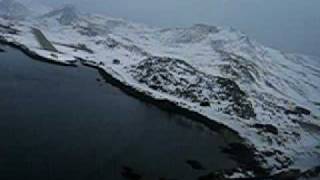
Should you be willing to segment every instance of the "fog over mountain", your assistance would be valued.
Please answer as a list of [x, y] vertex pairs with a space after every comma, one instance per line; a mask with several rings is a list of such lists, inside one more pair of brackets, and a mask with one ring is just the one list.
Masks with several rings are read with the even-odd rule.
[[269, 46], [277, 48], [285, 51], [320, 56], [318, 49], [320, 46], [320, 30], [320, 14], [318, 9], [320, 6], [320, 1], [316, 0], [300, 1], [302, 0], [284, 0], [280, 1], [276, 0], [186, 0], [164, 0], [160, 1], [150, 0], [119, 0], [115, 1], [109, 0], [19, 0], [23, 2], [32, 2], [43, 3], [54, 7], [62, 4], [73, 3], [81, 10], [86, 11], [106, 14], [117, 17], [122, 17], [134, 21], [156, 26], [167, 26], [171, 27], [182, 26], [189, 26], [196, 23], [205, 23], [214, 25], [231, 26], [246, 33], [251, 37]]

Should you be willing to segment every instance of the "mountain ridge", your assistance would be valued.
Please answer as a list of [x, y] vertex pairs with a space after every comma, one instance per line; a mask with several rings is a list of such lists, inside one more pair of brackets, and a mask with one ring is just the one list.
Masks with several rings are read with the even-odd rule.
[[56, 18], [57, 21], [62, 25], [70, 25], [77, 22], [79, 18], [76, 8], [72, 5], [69, 4], [57, 9], [55, 9], [47, 13], [40, 16], [39, 18], [42, 19], [52, 18]]

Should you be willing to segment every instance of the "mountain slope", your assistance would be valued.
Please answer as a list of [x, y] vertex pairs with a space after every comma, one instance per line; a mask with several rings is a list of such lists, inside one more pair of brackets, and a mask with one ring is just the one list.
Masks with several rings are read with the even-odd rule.
[[78, 19], [78, 15], [74, 6], [70, 5], [67, 5], [63, 7], [49, 12], [41, 16], [40, 15], [40, 19], [55, 19], [62, 25], [70, 25], [74, 23], [77, 23]]
[[[122, 83], [157, 100], [167, 100], [181, 107], [197, 113], [238, 132], [248, 143], [256, 148], [258, 157], [265, 167], [275, 172], [290, 168], [298, 168], [302, 170], [318, 165], [320, 161], [320, 132], [315, 130], [320, 128], [320, 112], [319, 108], [320, 100], [320, 69], [319, 58], [290, 54], [266, 47], [252, 40], [243, 33], [233, 29], [202, 25], [195, 25], [189, 28], [160, 29], [107, 17], [77, 14], [74, 9], [63, 8], [48, 13], [33, 21], [28, 21], [23, 24], [10, 27], [19, 30], [20, 34], [12, 35], [0, 30], [0, 35], [6, 40], [26, 47], [32, 52], [44, 57], [63, 63], [69, 63], [81, 59], [91, 65], [98, 67]], [[42, 48], [36, 40], [30, 30], [31, 26], [41, 29], [48, 39], [52, 41], [60, 53], [49, 53]], [[9, 24], [5, 20], [2, 24]]]

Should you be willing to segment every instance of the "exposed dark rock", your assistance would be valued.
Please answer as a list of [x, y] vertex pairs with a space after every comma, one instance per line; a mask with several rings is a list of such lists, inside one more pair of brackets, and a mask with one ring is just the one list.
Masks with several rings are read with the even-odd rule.
[[[256, 116], [254, 109], [246, 94], [240, 88], [235, 82], [229, 79], [221, 77], [209, 75], [199, 71], [184, 61], [177, 59], [162, 57], [149, 57], [136, 65], [129, 67], [129, 71], [137, 81], [148, 86], [152, 89], [184, 99], [194, 103], [198, 103], [202, 106], [207, 106], [212, 105], [220, 111], [226, 114], [235, 115], [245, 119], [249, 119]], [[220, 103], [224, 101], [226, 103]]]
[[230, 154], [232, 158], [238, 162], [242, 165], [241, 167], [244, 171], [244, 172], [248, 171], [252, 171], [254, 172], [256, 176], [265, 176], [269, 174], [269, 170], [261, 167], [261, 163], [264, 159], [260, 155], [256, 154], [255, 156], [251, 155], [255, 153], [255, 150], [250, 146], [246, 144], [240, 143], [231, 143], [227, 145], [229, 146], [228, 147], [223, 149], [224, 152]]
[[302, 115], [310, 115], [311, 113], [311, 111], [307, 109], [300, 106], [296, 106], [293, 110], [287, 110], [289, 109], [285, 110], [286, 115], [287, 114]]
[[305, 108], [298, 106], [295, 108], [295, 111], [299, 114], [310, 115], [311, 113], [311, 111]]
[[[1, 32], [9, 34], [14, 34], [14, 35], [19, 33], [20, 31], [16, 29], [13, 28], [13, 27], [5, 25], [0, 24], [0, 32]], [[3, 38], [2, 36], [1, 38]]]
[[200, 106], [206, 107], [210, 106], [210, 102], [206, 101], [202, 101], [204, 102], [200, 102]]
[[[224, 93], [222, 97], [224, 98], [228, 98], [234, 103], [231, 105], [233, 110], [242, 118], [248, 119], [252, 117], [256, 117], [254, 110], [250, 101], [246, 100], [246, 96], [245, 92], [241, 90], [239, 86], [233, 81], [229, 79], [218, 77], [218, 78], [217, 82], [220, 84], [223, 89], [224, 87]], [[226, 113], [230, 113], [227, 109]]]
[[257, 79], [260, 78], [259, 70], [257, 65], [245, 58], [234, 54], [227, 53], [223, 53], [224, 58], [223, 59], [227, 64], [220, 65], [218, 66], [223, 74], [227, 77], [231, 77], [230, 78], [239, 80], [245, 83], [256, 83]]
[[112, 49], [117, 47], [121, 44], [112, 38], [108, 37], [107, 36], [106, 40], [100, 40], [95, 43], [98, 45], [102, 44], [105, 45], [107, 47]]
[[5, 52], [5, 50], [0, 48], [0, 52]]
[[261, 153], [267, 157], [270, 157], [275, 155], [277, 153], [273, 151], [262, 151]]
[[84, 44], [79, 43], [79, 44], [76, 45], [77, 50], [78, 49], [89, 53], [92, 54], [94, 53], [94, 51], [90, 49]]
[[59, 57], [55, 54], [51, 53], [50, 56], [54, 58], [58, 58]]
[[118, 59], [113, 59], [113, 64], [118, 65], [120, 64], [120, 60]]
[[251, 154], [249, 147], [241, 143], [232, 143], [228, 145], [228, 148], [225, 148], [224, 151], [228, 153], [233, 154], [238, 157], [241, 157], [242, 160], [248, 162], [246, 163], [250, 164], [252, 155]]
[[270, 124], [254, 124], [253, 126], [254, 128], [262, 130], [264, 132], [272, 133], [273, 134], [277, 135], [278, 133], [278, 129], [274, 126]]
[[194, 160], [187, 160], [186, 163], [191, 166], [191, 168], [195, 169], [196, 170], [205, 170], [204, 166], [198, 161]]
[[84, 44], [80, 43], [76, 44], [69, 44], [57, 42], [54, 42], [54, 44], [56, 44], [67, 47], [72, 48], [76, 51], [80, 50], [88, 53], [93, 54], [94, 52], [93, 50], [89, 48]]
[[85, 36], [94, 37], [99, 35], [99, 32], [95, 29], [89, 27], [85, 27], [82, 26], [77, 28], [78, 29], [78, 33], [80, 33], [80, 34]]

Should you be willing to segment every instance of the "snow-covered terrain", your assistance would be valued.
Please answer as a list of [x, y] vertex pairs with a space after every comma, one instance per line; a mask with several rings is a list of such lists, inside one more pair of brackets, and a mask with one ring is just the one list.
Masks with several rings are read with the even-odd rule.
[[[163, 99], [171, 101], [178, 106], [200, 114], [237, 132], [249, 145], [253, 145], [257, 151], [257, 156], [264, 166], [274, 173], [284, 170], [297, 168], [303, 171], [320, 164], [320, 58], [302, 55], [285, 53], [259, 44], [244, 34], [233, 29], [198, 24], [188, 28], [177, 28], [165, 29], [150, 27], [141, 24], [128, 22], [124, 20], [96, 15], [80, 14], [71, 6], [66, 6], [36, 17], [31, 17], [26, 20], [0, 18], [0, 37], [3, 41], [10, 42], [28, 49], [31, 52], [56, 62], [71, 64], [81, 59], [94, 66], [98, 67], [122, 83], [135, 89], [155, 99]], [[33, 28], [39, 29], [59, 52], [45, 50], [40, 44], [34, 34]]]

